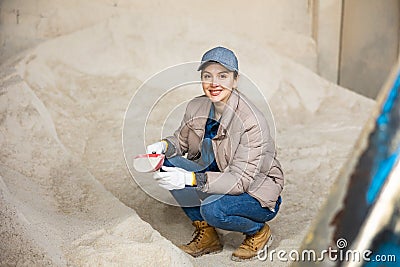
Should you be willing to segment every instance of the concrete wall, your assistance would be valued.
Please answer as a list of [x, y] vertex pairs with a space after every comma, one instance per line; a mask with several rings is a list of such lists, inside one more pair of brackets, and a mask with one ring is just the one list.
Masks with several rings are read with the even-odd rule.
[[[178, 22], [175, 26], [183, 31], [195, 31], [204, 23], [220, 26], [224, 24], [224, 31], [218, 32], [219, 40], [210, 37], [215, 35], [215, 28], [210, 28], [210, 36], [204, 36], [204, 40], [210, 39], [210, 43], [224, 42], [228, 33], [239, 37], [240, 42], [231, 44], [234, 47], [239, 47], [248, 41], [260, 47], [269, 47], [318, 73], [322, 77], [370, 97], [374, 98], [398, 55], [400, 5], [398, 0], [283, 0], [255, 0], [250, 3], [239, 0], [203, 1], [171, 0], [167, 1], [153, 0], [144, 1], [132, 0], [111, 1], [107, 0], [89, 0], [85, 1], [71, 0], [66, 4], [61, 0], [46, 1], [28, 0], [0, 0], [0, 62], [7, 60], [16, 54], [49, 39], [86, 28], [110, 17], [120, 10], [142, 12], [160, 22], [174, 18]], [[192, 40], [183, 40], [189, 47]], [[88, 9], [97, 10], [87, 15]]]
[[317, 66], [318, 74], [327, 79], [335, 83], [338, 81], [339, 57], [340, 53], [340, 44], [342, 9], [342, 1], [334, 0], [315, 0], [314, 3], [313, 28], [313, 37], [316, 41], [317, 53], [318, 57]]
[[371, 98], [375, 98], [399, 55], [400, 4], [399, 0], [349, 0], [345, 1], [331, 0], [313, 0], [313, 38], [315, 39], [318, 58], [317, 63], [317, 72], [323, 77], [344, 87], [348, 88]]
[[397, 60], [399, 53], [400, 3], [398, 0], [387, 0], [383, 1], [373, 0], [352, 0], [350, 1], [344, 1], [343, 14], [343, 25], [338, 83], [343, 86], [352, 89], [374, 99], [385, 81], [393, 65]]
[[[104, 0], [71, 0], [66, 2], [62, 0], [5, 0], [0, 2], [0, 61], [4, 61], [17, 53], [46, 40], [91, 26], [112, 16], [122, 9], [128, 13], [131, 11], [142, 12], [160, 23], [160, 28], [162, 32], [162, 22], [173, 20], [179, 21], [175, 26], [183, 31], [190, 30], [194, 32], [204, 24], [215, 24], [216, 28], [210, 28], [210, 36], [204, 36], [204, 41], [214, 35], [217, 27], [224, 24], [224, 30], [218, 32], [221, 44], [226, 38], [226, 34], [234, 34], [241, 37], [241, 42], [255, 42], [261, 47], [269, 46], [281, 53], [314, 70], [316, 66], [316, 57], [315, 44], [311, 36], [312, 0], [254, 0], [250, 2], [239, 0], [202, 1], [170, 0], [163, 1], [157, 0], [120, 0], [116, 1]], [[214, 38], [209, 40], [211, 45], [219, 40]], [[189, 47], [192, 40], [183, 40]], [[93, 9], [91, 13], [87, 15], [87, 9]], [[240, 42], [234, 45], [241, 46]], [[149, 42], [153, 41], [149, 37]]]

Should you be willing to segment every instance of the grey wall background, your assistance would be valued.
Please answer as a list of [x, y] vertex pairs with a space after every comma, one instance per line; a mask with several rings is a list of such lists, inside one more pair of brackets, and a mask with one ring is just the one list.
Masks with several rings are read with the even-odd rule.
[[397, 61], [399, 54], [400, 5], [400, 0], [314, 0], [313, 5], [313, 37], [316, 41], [318, 59], [317, 64], [317, 73], [331, 81], [371, 98], [375, 98], [386, 79], [393, 65]]
[[399, 42], [400, 2], [397, 0], [350, 0], [344, 1], [342, 27], [341, 51], [339, 62], [339, 76], [338, 83], [343, 86], [352, 89], [369, 97], [374, 98], [387, 77], [399, 54]]
[[[24, 50], [35, 46], [46, 40], [83, 29], [102, 21], [116, 13], [117, 8], [128, 10], [133, 9], [138, 11], [149, 12], [148, 16], [152, 16], [154, 6], [163, 15], [162, 19], [166, 20], [179, 14], [180, 22], [176, 26], [184, 31], [197, 29], [204, 19], [217, 25], [229, 20], [229, 24], [220, 35], [223, 42], [225, 33], [235, 32], [242, 39], [233, 47], [239, 47], [249, 42], [255, 43], [260, 47], [269, 47], [307, 67], [327, 79], [371, 98], [375, 98], [399, 54], [400, 0], [254, 0], [250, 4], [240, 0], [202, 1], [204, 2], [182, 0], [170, 1], [149, 0], [145, 1], [133, 0], [88, 0], [84, 1], [70, 0], [65, 5], [63, 0], [42, 1], [32, 0], [0, 0], [0, 63]], [[214, 13], [205, 10], [211, 6]], [[96, 11], [87, 14], [88, 8]], [[183, 40], [190, 46], [191, 40]], [[227, 5], [231, 11], [226, 12]], [[137, 23], [142, 23], [139, 18]]]

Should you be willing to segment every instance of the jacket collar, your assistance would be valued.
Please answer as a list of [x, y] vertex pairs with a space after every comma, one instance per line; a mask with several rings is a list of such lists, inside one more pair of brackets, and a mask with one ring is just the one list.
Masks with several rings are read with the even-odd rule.
[[[231, 94], [227, 102], [221, 117], [220, 126], [216, 135], [215, 138], [219, 138], [224, 136], [227, 134], [227, 130], [233, 119], [236, 113], [235, 112], [239, 104], [240, 94], [237, 89], [233, 89]], [[210, 110], [212, 102], [207, 96], [203, 95], [206, 100], [205, 105], [200, 105], [196, 113], [196, 120], [191, 122], [192, 129], [196, 132], [198, 136], [202, 136], [204, 133], [204, 129]]]

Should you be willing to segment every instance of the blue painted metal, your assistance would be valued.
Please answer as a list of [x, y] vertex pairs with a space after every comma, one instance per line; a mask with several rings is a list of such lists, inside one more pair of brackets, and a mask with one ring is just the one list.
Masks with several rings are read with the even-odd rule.
[[400, 73], [399, 73], [382, 108], [382, 111], [376, 121], [377, 125], [377, 133], [376, 137], [377, 143], [377, 148], [372, 171], [372, 177], [370, 185], [368, 188], [366, 198], [368, 205], [372, 205], [375, 201], [387, 178], [394, 164], [399, 157], [400, 151], [400, 145], [395, 146], [397, 148], [391, 155], [391, 151], [393, 137], [398, 131], [397, 127], [398, 121], [398, 112], [400, 112], [399, 99], [400, 77]]

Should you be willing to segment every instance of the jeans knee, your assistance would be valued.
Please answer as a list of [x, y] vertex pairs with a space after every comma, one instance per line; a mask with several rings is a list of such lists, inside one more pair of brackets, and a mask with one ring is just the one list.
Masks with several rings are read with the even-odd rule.
[[205, 221], [211, 225], [217, 227], [221, 226], [220, 225], [225, 223], [227, 219], [227, 217], [223, 211], [218, 203], [214, 202], [212, 203], [208, 203], [200, 207], [200, 212]]

